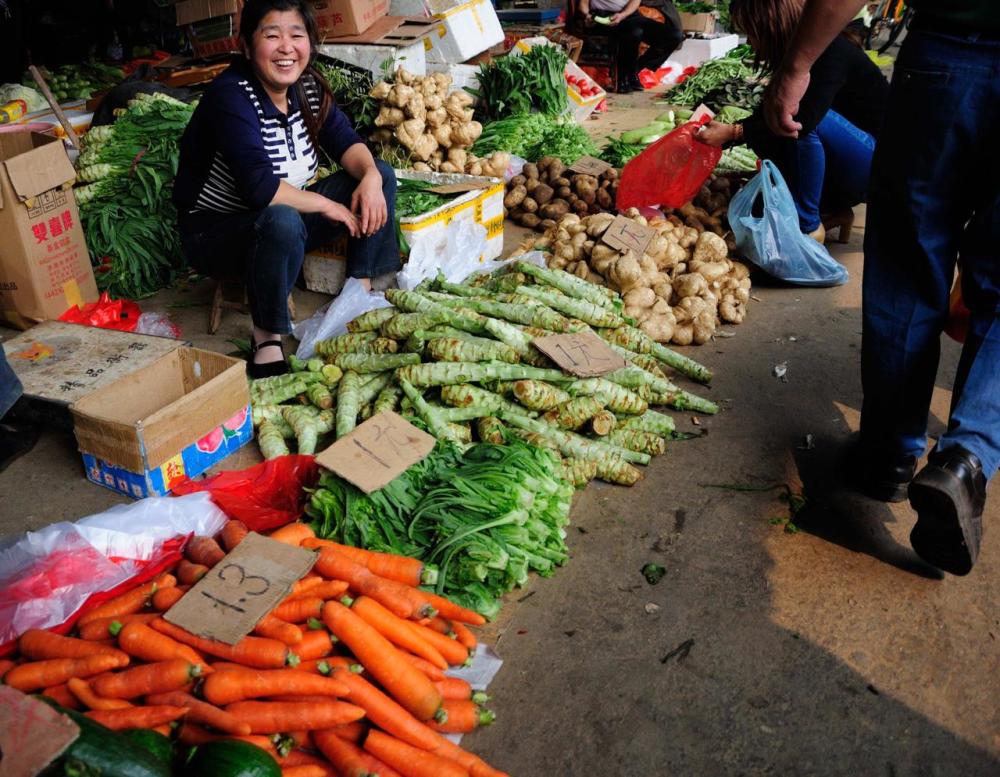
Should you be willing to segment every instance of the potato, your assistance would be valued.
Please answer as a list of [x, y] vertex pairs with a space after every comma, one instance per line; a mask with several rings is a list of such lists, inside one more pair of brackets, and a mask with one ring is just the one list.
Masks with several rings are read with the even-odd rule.
[[535, 213], [526, 213], [521, 216], [520, 224], [525, 227], [534, 228], [540, 224], [541, 219]]
[[535, 188], [541, 184], [540, 180], [537, 178], [531, 178], [529, 177], [525, 184], [526, 189], [529, 194], [533, 192]]
[[542, 206], [539, 211], [544, 218], [558, 219], [567, 213], [568, 208], [565, 202], [560, 200], [556, 200], [548, 203]]
[[519, 174], [511, 178], [508, 185], [510, 188], [525, 184], [526, 180], [525, 176]]
[[521, 206], [523, 210], [529, 213], [535, 213], [539, 208], [538, 202], [531, 197], [529, 196], [522, 199]]
[[547, 230], [553, 229], [557, 227], [557, 222], [551, 219], [543, 219], [540, 223], [540, 228]]
[[551, 185], [555, 188], [564, 187], [570, 187], [571, 183], [569, 179], [564, 176], [560, 176], [550, 180]]
[[566, 186], [560, 186], [555, 192], [555, 196], [560, 199], [567, 201], [569, 201], [572, 195], [572, 191], [570, 187]]
[[519, 184], [510, 189], [504, 199], [504, 206], [508, 208], [513, 208], [521, 204], [527, 196], [527, 191], [524, 185]]
[[536, 164], [528, 162], [524, 166], [522, 170], [522, 175], [529, 179], [539, 179], [539, 169]]
[[613, 201], [609, 193], [604, 189], [597, 190], [596, 199], [596, 205], [602, 210], [608, 210], [614, 205]]
[[539, 205], [543, 205], [549, 202], [552, 198], [554, 194], [552, 187], [543, 183], [536, 187], [533, 193], [533, 197]]
[[547, 168], [550, 178], [555, 179], [560, 178], [563, 174], [566, 168], [560, 159], [553, 157]]

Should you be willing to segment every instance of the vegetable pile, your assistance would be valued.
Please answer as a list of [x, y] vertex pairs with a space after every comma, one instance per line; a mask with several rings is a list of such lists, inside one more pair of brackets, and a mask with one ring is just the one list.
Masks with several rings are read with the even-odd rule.
[[764, 72], [754, 69], [746, 60], [752, 52], [749, 47], [739, 46], [723, 57], [706, 61], [691, 75], [665, 93], [663, 102], [667, 104], [693, 107], [703, 103], [717, 114], [726, 104], [753, 110], [762, 98], [765, 81]]
[[76, 623], [75, 636], [61, 636], [46, 630], [28, 630], [19, 639], [17, 659], [0, 662], [3, 683], [27, 693], [37, 692], [63, 708], [81, 726], [81, 734], [58, 764], [66, 774], [100, 774], [109, 777], [170, 777], [174, 744], [181, 750], [174, 773], [197, 777], [228, 775], [401, 775], [405, 777], [503, 777], [503, 773], [443, 737], [444, 732], [467, 733], [493, 720], [493, 714], [480, 706], [487, 698], [464, 681], [444, 674], [449, 667], [467, 663], [478, 642], [468, 626], [485, 623], [483, 617], [419, 587], [435, 570], [416, 559], [358, 549], [316, 538], [308, 524], [292, 523], [273, 531], [271, 539], [316, 551], [316, 565], [245, 639], [232, 645], [200, 637], [164, 619], [162, 615], [249, 533], [246, 525], [231, 519], [217, 538], [193, 537], [185, 547], [185, 557], [173, 569], [87, 611]]
[[77, 180], [84, 185], [74, 189], [99, 287], [120, 298], [137, 299], [147, 296], [171, 283], [183, 262], [176, 226], [176, 211], [171, 201], [171, 191], [178, 164], [180, 138], [195, 108], [163, 94], [138, 94], [113, 124], [93, 128], [84, 135], [82, 152], [77, 162]]
[[597, 176], [571, 171], [555, 156], [544, 156], [536, 163], [527, 163], [520, 174], [511, 178], [507, 185], [507, 192], [504, 202], [508, 217], [524, 227], [543, 230], [552, 228], [561, 217], [572, 211], [580, 216], [613, 210], [618, 186], [618, 171], [612, 167]]
[[374, 121], [375, 129], [370, 138], [373, 142], [384, 145], [397, 144], [405, 149], [415, 170], [470, 174], [478, 176], [503, 177], [509, 163], [509, 154], [495, 153], [488, 159], [479, 159], [469, 153], [469, 149], [482, 133], [483, 126], [473, 119], [472, 97], [463, 90], [448, 91], [452, 81], [451, 76], [441, 73], [417, 77], [401, 67], [396, 70], [394, 83], [381, 81], [371, 90], [371, 96], [381, 104]]
[[567, 110], [567, 83], [565, 79], [565, 69], [568, 58], [564, 49], [554, 45], [539, 45], [520, 55], [505, 55], [480, 64], [478, 75], [479, 89], [468, 91], [479, 99], [482, 116], [488, 121], [537, 112], [556, 117]]
[[351, 120], [356, 131], [362, 135], [368, 135], [374, 128], [374, 120], [378, 110], [377, 102], [370, 95], [374, 83], [370, 71], [323, 55], [318, 55], [314, 60], [314, 65], [326, 80], [334, 95], [337, 104]]
[[541, 237], [522, 249], [550, 250], [549, 268], [571, 272], [574, 277], [605, 286], [623, 294], [624, 313], [635, 320], [640, 331], [654, 341], [686, 345], [707, 343], [715, 333], [718, 322], [737, 324], [743, 321], [750, 291], [749, 270], [745, 265], [729, 260], [727, 243], [717, 233], [687, 225], [675, 214], [649, 221], [633, 209], [624, 214], [637, 222], [655, 229], [657, 234], [641, 258], [631, 251], [619, 251], [600, 241], [602, 236], [615, 217], [610, 213], [582, 217], [567, 214]]
[[[125, 75], [121, 68], [104, 64], [95, 60], [91, 60], [83, 63], [63, 65], [51, 71], [44, 67], [39, 68], [57, 102], [62, 102], [73, 99], [89, 99], [94, 93], [117, 85], [124, 79]], [[30, 87], [35, 87], [35, 82], [29, 71], [25, 72], [22, 79], [23, 84]]]
[[533, 113], [514, 116], [488, 123], [484, 126], [483, 133], [471, 149], [479, 155], [499, 151], [509, 152], [529, 161], [536, 161], [545, 156], [555, 157], [567, 164], [571, 164], [584, 155], [597, 155], [597, 149], [587, 132], [576, 122], [566, 117], [554, 117], [539, 113]]

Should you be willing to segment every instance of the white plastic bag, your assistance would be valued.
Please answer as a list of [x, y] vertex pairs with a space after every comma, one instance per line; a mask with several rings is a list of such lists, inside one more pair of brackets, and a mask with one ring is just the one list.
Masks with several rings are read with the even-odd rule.
[[93, 594], [111, 590], [165, 559], [169, 553], [181, 549], [184, 537], [190, 534], [211, 535], [221, 530], [227, 518], [206, 492], [180, 497], [151, 498], [117, 506], [74, 523], [60, 522], [39, 530], [5, 538], [0, 549], [0, 645], [5, 645], [30, 628], [54, 628], [68, 620]]
[[483, 267], [480, 258], [486, 250], [487, 234], [486, 228], [470, 220], [453, 221], [444, 228], [424, 236], [412, 246], [407, 263], [397, 275], [397, 282], [400, 289], [411, 290], [425, 279], [436, 277], [439, 271], [450, 281], [457, 282]]
[[314, 348], [316, 342], [346, 333], [346, 324], [362, 313], [375, 309], [392, 306], [381, 292], [368, 292], [357, 278], [349, 278], [338, 296], [308, 319], [295, 325], [293, 335], [300, 341], [296, 356], [302, 359], [311, 358], [315, 352]]

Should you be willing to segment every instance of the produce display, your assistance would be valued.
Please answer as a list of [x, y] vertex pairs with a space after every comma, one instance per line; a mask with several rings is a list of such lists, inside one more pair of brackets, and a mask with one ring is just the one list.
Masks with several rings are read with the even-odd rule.
[[177, 171], [180, 138], [195, 108], [163, 94], [138, 94], [113, 124], [93, 128], [83, 137], [83, 150], [77, 162], [77, 179], [80, 184], [74, 191], [99, 287], [120, 298], [137, 299], [147, 296], [170, 284], [184, 262], [176, 227], [176, 210], [171, 200], [172, 184]]
[[693, 107], [703, 103], [716, 113], [728, 105], [753, 110], [761, 100], [766, 82], [766, 77], [763, 71], [755, 69], [746, 61], [753, 56], [753, 50], [747, 44], [735, 48], [722, 57], [706, 61], [691, 75], [665, 93], [663, 104]]
[[473, 99], [467, 92], [460, 90], [449, 91], [452, 81], [451, 76], [441, 73], [417, 77], [401, 67], [396, 70], [394, 82], [382, 81], [375, 85], [370, 94], [380, 105], [370, 140], [378, 144], [401, 146], [407, 153], [413, 169], [425, 172], [436, 171], [502, 178], [509, 163], [509, 155], [499, 152], [481, 160], [468, 152], [482, 132], [483, 126], [473, 119]]
[[542, 230], [553, 228], [558, 220], [568, 213], [575, 213], [580, 216], [613, 210], [617, 192], [618, 172], [615, 168], [609, 168], [598, 176], [575, 172], [566, 167], [561, 160], [553, 156], [544, 156], [536, 163], [526, 163], [520, 174], [511, 178], [507, 185], [507, 191], [504, 202], [508, 217], [522, 226]]
[[505, 151], [529, 161], [536, 161], [545, 156], [555, 157], [567, 164], [571, 164], [584, 155], [597, 155], [597, 149], [587, 132], [569, 117], [554, 117], [539, 113], [518, 115], [488, 123], [484, 126], [483, 133], [473, 147], [473, 153], [484, 154]]
[[192, 537], [185, 546], [184, 559], [168, 571], [84, 612], [71, 637], [33, 628], [19, 637], [17, 657], [0, 662], [0, 673], [6, 686], [40, 696], [63, 710], [80, 726], [80, 735], [56, 764], [57, 774], [115, 777], [222, 777], [368, 775], [503, 777], [503, 773], [444, 737], [442, 733], [468, 733], [494, 719], [482, 706], [487, 698], [463, 680], [444, 674], [449, 667], [468, 663], [478, 641], [469, 627], [485, 623], [483, 617], [419, 586], [434, 569], [413, 558], [358, 549], [316, 538], [308, 524], [290, 523], [272, 532], [271, 539], [317, 552], [315, 566], [246, 638], [233, 645], [201, 637], [163, 618], [163, 614], [249, 534], [247, 526], [231, 519], [217, 537]]
[[[84, 63], [63, 65], [51, 71], [44, 67], [39, 68], [56, 100], [62, 102], [73, 99], [88, 99], [96, 92], [116, 86], [125, 78], [124, 70], [93, 60]], [[35, 88], [36, 84], [30, 73], [26, 72], [21, 80], [24, 85]]]
[[567, 82], [564, 77], [568, 56], [563, 48], [552, 45], [531, 46], [524, 54], [497, 57], [481, 64], [477, 77], [480, 88], [468, 91], [478, 99], [481, 114], [487, 122], [537, 112], [551, 116], [563, 115], [567, 108]]

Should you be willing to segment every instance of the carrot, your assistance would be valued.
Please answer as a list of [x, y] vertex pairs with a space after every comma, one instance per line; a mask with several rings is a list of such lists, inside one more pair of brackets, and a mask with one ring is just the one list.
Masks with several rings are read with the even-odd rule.
[[153, 608], [159, 612], [164, 612], [168, 610], [181, 599], [191, 586], [183, 585], [157, 591], [151, 599]]
[[403, 651], [404, 658], [425, 674], [433, 681], [437, 682], [443, 680], [447, 677], [444, 672], [429, 662], [419, 657]]
[[267, 638], [275, 639], [288, 645], [295, 645], [301, 642], [303, 638], [302, 630], [297, 626], [269, 614], [261, 619], [254, 628], [254, 634]]
[[441, 696], [426, 676], [402, 658], [398, 649], [377, 631], [352, 611], [338, 602], [330, 601], [324, 607], [324, 620], [333, 633], [344, 643], [379, 683], [408, 710], [419, 719], [426, 720], [434, 716], [440, 706]]
[[381, 577], [415, 587], [434, 584], [437, 579], [437, 569], [426, 566], [421, 560], [395, 554], [377, 552], [340, 544], [328, 540], [312, 539], [303, 542], [302, 547], [313, 548], [329, 547], [333, 549], [355, 562], [366, 567], [373, 573]]
[[443, 597], [421, 590], [416, 593], [428, 604], [432, 606], [442, 616], [449, 619], [472, 625], [485, 625], [486, 619], [478, 613], [460, 606]]
[[72, 677], [86, 678], [122, 666], [119, 657], [108, 655], [93, 655], [74, 658], [51, 659], [20, 664], [9, 670], [4, 677], [5, 684], [22, 691], [29, 692], [62, 684]]
[[364, 716], [364, 710], [354, 705], [334, 700], [321, 703], [305, 703], [241, 701], [228, 705], [226, 709], [244, 722], [249, 724], [253, 733], [278, 733], [291, 730], [309, 730], [330, 728], [357, 720]]
[[356, 744], [360, 742], [366, 733], [367, 729], [363, 721], [357, 721], [330, 729], [341, 738]]
[[444, 700], [443, 705], [448, 717], [444, 722], [430, 721], [426, 724], [435, 731], [450, 733], [468, 733], [479, 727], [492, 723], [495, 719], [495, 714], [470, 700]]
[[44, 689], [40, 694], [54, 701], [61, 706], [73, 709], [81, 709], [81, 705], [78, 700], [69, 689], [67, 683], [63, 683], [58, 685]]
[[442, 695], [444, 700], [472, 700], [474, 692], [470, 684], [466, 681], [460, 678], [446, 676], [445, 679], [434, 681], [434, 684]]
[[188, 712], [188, 708], [169, 705], [147, 706], [110, 710], [92, 710], [83, 714], [112, 730], [122, 730], [134, 728], [150, 728], [174, 721], [184, 716]]
[[361, 674], [364, 670], [363, 666], [352, 659], [344, 656], [329, 656], [302, 662], [295, 668], [298, 670], [326, 676], [330, 675], [335, 668], [340, 667], [348, 671]]
[[185, 558], [178, 562], [175, 572], [179, 583], [190, 586], [197, 582], [210, 571], [208, 566], [194, 563]]
[[90, 685], [97, 695], [108, 698], [130, 698], [169, 691], [178, 690], [187, 686], [202, 674], [201, 665], [182, 659], [172, 659], [139, 666], [95, 679]]
[[212, 537], [194, 536], [188, 542], [184, 552], [187, 559], [196, 564], [200, 564], [209, 568], [213, 567], [226, 555], [219, 544]]
[[368, 735], [364, 744], [365, 749], [393, 768], [397, 769], [404, 777], [469, 777], [469, 770], [458, 763], [417, 748], [380, 731], [373, 729]]
[[[286, 734], [287, 739], [291, 741], [293, 748], [298, 748], [313, 749], [313, 745], [310, 731], [305, 730], [299, 731], [291, 731]], [[321, 703], [330, 699], [319, 698], [316, 703]]]
[[176, 585], [176, 580], [173, 575], [164, 573], [153, 580], [128, 591], [96, 607], [85, 614], [80, 618], [77, 624], [79, 628], [99, 619], [111, 616], [131, 615], [139, 612], [145, 605], [148, 599], [158, 590]]
[[466, 625], [459, 621], [450, 619], [449, 623], [456, 636], [457, 640], [471, 652], [475, 650], [478, 644], [478, 640], [470, 629]]
[[8, 659], [0, 660], [0, 680], [4, 676], [9, 669], [16, 665], [14, 661]]
[[135, 622], [126, 625], [119, 634], [119, 645], [130, 655], [148, 662], [155, 662], [179, 659], [204, 666], [202, 671], [209, 671], [205, 658], [191, 647], [162, 634], [145, 623]]
[[243, 700], [275, 695], [288, 696], [313, 695], [330, 696], [348, 696], [349, 688], [339, 680], [294, 669], [260, 670], [244, 669], [217, 671], [207, 677], [202, 688], [202, 694], [210, 703], [221, 706]]
[[79, 678], [70, 678], [66, 684], [69, 690], [77, 700], [89, 709], [119, 709], [133, 706], [130, 702], [120, 699], [109, 699], [101, 697], [95, 694], [87, 681]]
[[[313, 738], [316, 745], [323, 754], [337, 770], [341, 777], [366, 777], [370, 774], [367, 763], [363, 757], [363, 751], [354, 744], [338, 735], [334, 728], [315, 732]], [[383, 777], [381, 772], [378, 777]]]
[[329, 655], [333, 649], [333, 640], [326, 628], [315, 630], [308, 630], [303, 633], [302, 640], [295, 647], [295, 654], [304, 661], [322, 658]]
[[420, 619], [417, 623], [438, 633], [456, 639], [456, 635], [451, 626], [451, 622], [441, 617], [428, 618]]
[[329, 766], [320, 763], [318, 764], [306, 764], [291, 766], [281, 766], [281, 772], [282, 777], [337, 777], [337, 773]]
[[295, 546], [301, 546], [303, 541], [311, 538], [315, 538], [315, 533], [308, 524], [300, 522], [292, 522], [274, 531], [269, 535], [270, 539], [287, 544]]
[[310, 584], [297, 590], [295, 589], [283, 600], [282, 604], [306, 597], [317, 597], [324, 600], [341, 596], [347, 591], [348, 587], [346, 581], [334, 580], [327, 580], [318, 576], [314, 578], [305, 578], [298, 583], [303, 583], [308, 579]]
[[28, 629], [18, 640], [18, 651], [24, 656], [35, 660], [65, 658], [74, 658], [89, 655], [109, 655], [118, 658], [120, 667], [126, 665], [129, 661], [128, 656], [120, 650], [96, 642], [58, 635], [50, 631], [39, 629]]
[[443, 670], [448, 668], [448, 663], [437, 649], [433, 647], [410, 628], [410, 623], [396, 616], [376, 601], [366, 596], [360, 596], [349, 605], [353, 611], [393, 644], [426, 660]]
[[276, 702], [293, 702], [304, 703], [321, 702], [330, 700], [331, 696], [302, 695], [304, 696], [284, 695], [270, 695], [257, 700], [263, 701]]
[[407, 623], [408, 627], [420, 636], [440, 653], [450, 665], [462, 665], [469, 659], [469, 650], [456, 640], [439, 633], [428, 627], [413, 623]]
[[305, 752], [297, 747], [292, 749], [284, 756], [280, 756], [276, 759], [282, 768], [295, 766], [308, 765], [323, 765], [328, 766], [327, 762], [320, 758]]
[[187, 720], [196, 723], [208, 725], [222, 732], [238, 735], [247, 735], [251, 733], [248, 725], [229, 713], [213, 705], [200, 700], [190, 694], [183, 691], [173, 691], [158, 694], [148, 695], [145, 699], [146, 703], [152, 705], [171, 705], [189, 708]]
[[302, 623], [311, 618], [320, 618], [324, 599], [316, 596], [305, 595], [297, 599], [285, 600], [273, 609], [271, 614], [277, 618], [288, 623]]
[[198, 725], [185, 721], [181, 726], [178, 732], [178, 739], [182, 744], [191, 745], [198, 745], [221, 740], [237, 740], [244, 741], [257, 746], [274, 756], [277, 756], [276, 747], [271, 738], [266, 736], [217, 734], [209, 731]]
[[375, 575], [365, 567], [354, 562], [331, 548], [322, 548], [314, 568], [325, 577], [338, 579], [347, 581], [350, 588], [358, 593], [370, 596], [398, 616], [404, 618], [421, 617], [431, 614], [432, 609], [422, 597], [422, 593], [411, 587]]
[[249, 531], [248, 527], [242, 522], [238, 520], [232, 519], [227, 521], [220, 533], [221, 544], [227, 552], [233, 550], [247, 535]]
[[265, 638], [248, 636], [235, 645], [231, 645], [213, 640], [203, 639], [161, 618], [150, 622], [150, 626], [161, 633], [190, 646], [201, 652], [248, 666], [263, 668], [280, 668], [289, 663], [297, 663], [297, 657], [289, 652], [287, 646], [279, 641]]
[[[104, 617], [94, 620], [78, 628], [79, 637], [84, 640], [93, 641], [103, 640], [112, 637], [116, 637], [122, 627], [126, 624], [134, 621], [143, 622], [148, 622], [158, 617], [158, 613], [138, 613], [130, 615], [112, 616]], [[167, 591], [172, 590], [173, 586], [162, 590]]]

